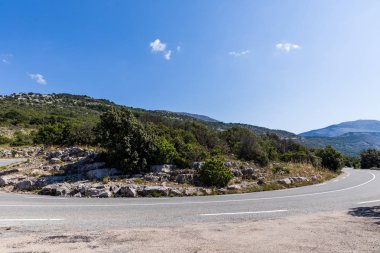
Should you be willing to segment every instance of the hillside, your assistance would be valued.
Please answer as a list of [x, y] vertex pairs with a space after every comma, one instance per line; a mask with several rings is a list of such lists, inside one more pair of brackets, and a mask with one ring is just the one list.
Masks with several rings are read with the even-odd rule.
[[102, 99], [96, 99], [86, 96], [67, 94], [48, 94], [26, 93], [18, 93], [20, 94], [0, 95], [0, 134], [9, 128], [15, 129], [36, 128], [40, 125], [54, 121], [68, 121], [74, 123], [92, 125], [96, 124], [99, 119], [99, 115], [113, 107], [125, 107], [131, 109], [137, 117], [142, 117], [146, 116], [151, 117], [163, 118], [180, 121], [198, 121], [203, 123], [214, 129], [223, 130], [236, 126], [241, 126], [249, 129], [258, 135], [264, 135], [268, 133], [276, 134], [282, 138], [293, 138], [297, 135], [286, 131], [276, 130], [244, 124], [227, 123], [223, 123], [205, 116], [187, 113], [177, 113], [168, 111], [156, 110], [153, 111], [118, 105], [108, 100]]

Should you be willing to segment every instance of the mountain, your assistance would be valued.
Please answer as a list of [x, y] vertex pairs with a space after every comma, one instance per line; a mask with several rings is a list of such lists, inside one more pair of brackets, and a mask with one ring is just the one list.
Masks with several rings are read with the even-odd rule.
[[183, 112], [177, 112], [177, 114], [189, 116], [202, 121], [209, 122], [219, 122], [218, 120], [208, 117], [209, 116], [195, 114]]
[[240, 126], [249, 129], [258, 135], [275, 134], [282, 138], [296, 138], [296, 134], [281, 130], [275, 130], [246, 124], [232, 123], [224, 123], [206, 116], [181, 112], [181, 113], [159, 110], [148, 110], [118, 105], [108, 100], [102, 99], [95, 99], [88, 96], [65, 94], [50, 94], [28, 93], [16, 93], [18, 94], [0, 95], [0, 135], [5, 132], [14, 127], [32, 129], [41, 124], [48, 123], [52, 120], [62, 120], [91, 125], [95, 124], [99, 119], [99, 115], [113, 107], [126, 108], [131, 110], [139, 117], [154, 117], [158, 119], [165, 118], [172, 120], [201, 122], [214, 129], [222, 131], [235, 126]]
[[329, 126], [325, 128], [314, 130], [299, 134], [299, 142], [309, 147], [316, 148], [320, 148], [329, 145], [333, 146], [334, 148], [347, 155], [356, 156], [360, 154], [364, 150], [371, 148], [375, 148], [380, 149], [380, 121], [374, 120], [359, 120], [355, 121], [351, 121]]
[[299, 134], [299, 136], [306, 137], [336, 137], [341, 136], [347, 133], [354, 133], [358, 132], [361, 133], [380, 132], [380, 121], [374, 120], [356, 120], [358, 121], [354, 121], [344, 122], [336, 125], [332, 125], [325, 128], [314, 130]]

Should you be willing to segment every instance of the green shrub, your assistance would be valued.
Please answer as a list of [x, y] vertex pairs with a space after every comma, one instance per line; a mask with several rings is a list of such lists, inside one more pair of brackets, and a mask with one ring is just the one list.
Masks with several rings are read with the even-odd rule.
[[202, 167], [200, 173], [200, 179], [203, 184], [207, 186], [223, 187], [227, 186], [227, 185], [232, 178], [233, 177], [231, 172], [229, 168], [225, 167], [222, 161], [218, 159], [214, 158], [207, 160], [203, 166]]
[[318, 150], [317, 149], [316, 155], [321, 158], [321, 163], [323, 167], [327, 168], [332, 171], [338, 171], [342, 169], [344, 165], [343, 160], [343, 155], [330, 146], [328, 146], [322, 149]]
[[101, 115], [101, 120], [96, 130], [99, 142], [102, 147], [106, 149], [107, 160], [111, 164], [127, 173], [138, 173], [148, 171], [148, 165], [151, 160], [151, 156], [154, 151], [154, 144], [152, 136], [148, 134], [144, 126], [138, 121], [130, 110], [124, 109], [113, 109]]
[[12, 140], [4, 136], [0, 135], [0, 145], [3, 144], [7, 144], [11, 143]]
[[362, 152], [360, 156], [361, 157], [361, 161], [360, 161], [362, 169], [366, 169], [374, 167], [380, 167], [380, 150], [373, 149], [369, 149], [367, 150]]

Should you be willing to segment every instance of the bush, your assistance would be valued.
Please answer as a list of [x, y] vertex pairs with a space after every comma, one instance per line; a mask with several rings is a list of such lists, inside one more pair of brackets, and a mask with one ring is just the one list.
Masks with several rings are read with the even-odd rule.
[[322, 149], [318, 150], [317, 149], [316, 155], [321, 158], [321, 165], [326, 168], [330, 170], [335, 172], [340, 170], [344, 167], [343, 155], [330, 146], [328, 146]]
[[373, 149], [369, 149], [367, 150], [362, 152], [360, 156], [361, 158], [361, 159], [360, 163], [362, 168], [365, 169], [375, 167], [379, 168], [380, 166], [380, 150]]
[[32, 145], [33, 141], [33, 137], [31, 135], [23, 133], [19, 131], [17, 132], [16, 132], [12, 141], [10, 144], [12, 146], [25, 146]]
[[150, 136], [144, 127], [134, 116], [130, 110], [124, 109], [113, 109], [101, 115], [101, 120], [96, 129], [98, 140], [101, 146], [106, 149], [107, 161], [112, 165], [128, 173], [138, 173], [148, 171], [148, 165], [151, 160], [151, 155], [154, 151], [154, 144], [152, 136]]
[[203, 184], [207, 186], [223, 187], [227, 186], [227, 185], [232, 178], [233, 177], [231, 172], [228, 168], [224, 166], [223, 162], [218, 159], [214, 158], [206, 161], [204, 165], [202, 167], [200, 173], [200, 179]]
[[7, 144], [11, 143], [12, 140], [11, 139], [4, 136], [0, 135], [0, 145], [3, 144]]

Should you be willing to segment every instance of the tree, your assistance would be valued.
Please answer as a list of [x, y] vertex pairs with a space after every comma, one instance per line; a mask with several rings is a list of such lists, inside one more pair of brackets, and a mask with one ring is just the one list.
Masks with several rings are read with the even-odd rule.
[[203, 184], [207, 186], [225, 187], [233, 177], [231, 172], [230, 169], [225, 166], [221, 160], [214, 158], [207, 160], [203, 166], [202, 167], [200, 173], [200, 179]]
[[147, 167], [151, 159], [151, 155], [154, 150], [154, 145], [152, 136], [149, 135], [143, 125], [136, 119], [131, 111], [127, 109], [113, 109], [101, 115], [99, 124], [96, 129], [98, 136], [98, 140], [101, 146], [106, 149], [106, 154], [108, 162], [125, 172], [134, 173], [139, 173], [147, 170]]
[[316, 155], [321, 158], [321, 165], [324, 167], [336, 172], [342, 169], [344, 165], [343, 155], [339, 152], [335, 150], [332, 146], [328, 146], [322, 149], [321, 149], [316, 152]]
[[373, 149], [369, 149], [367, 150], [362, 152], [360, 156], [361, 160], [360, 162], [361, 166], [363, 169], [367, 169], [373, 167], [380, 167], [380, 150]]

